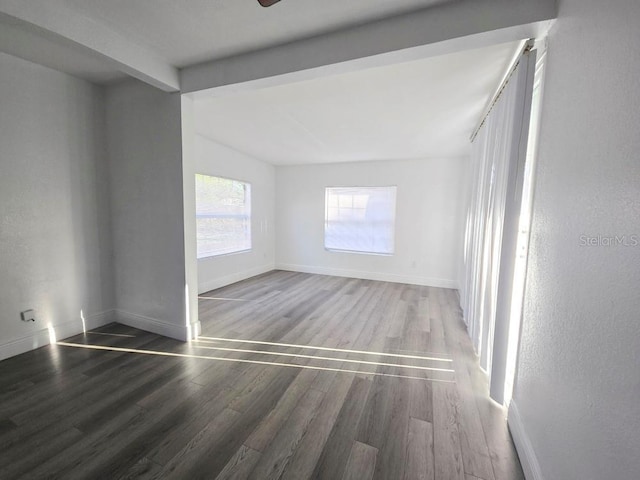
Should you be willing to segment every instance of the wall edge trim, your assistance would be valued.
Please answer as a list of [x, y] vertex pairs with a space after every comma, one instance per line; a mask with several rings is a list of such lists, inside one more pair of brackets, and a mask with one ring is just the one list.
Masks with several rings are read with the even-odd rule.
[[457, 280], [445, 279], [434, 277], [428, 277], [375, 272], [327, 267], [292, 264], [276, 263], [275, 269], [298, 272], [327, 275], [362, 279], [369, 280], [425, 286], [440, 288], [455, 289], [459, 288]]
[[508, 414], [508, 426], [512, 436], [525, 476], [526, 480], [544, 480], [538, 459], [529, 437], [527, 433], [516, 403], [512, 400], [509, 407]]
[[[170, 323], [151, 317], [117, 309], [115, 321], [122, 324], [159, 335], [175, 339], [183, 342], [189, 339], [189, 332], [190, 328], [186, 324], [180, 325]], [[199, 325], [199, 323], [193, 325]]]
[[218, 277], [198, 283], [198, 294], [204, 293], [256, 276], [271, 271], [275, 269], [275, 263], [270, 263], [256, 267], [220, 277]]
[[[46, 327], [34, 331], [24, 336], [9, 341], [0, 345], [0, 361], [15, 356], [43, 347], [50, 344], [49, 329]], [[79, 316], [76, 320], [61, 323], [53, 326], [56, 333], [56, 338], [59, 340], [83, 333], [83, 326]], [[113, 322], [116, 310], [110, 309], [85, 316], [85, 325], [87, 330], [97, 328]]]

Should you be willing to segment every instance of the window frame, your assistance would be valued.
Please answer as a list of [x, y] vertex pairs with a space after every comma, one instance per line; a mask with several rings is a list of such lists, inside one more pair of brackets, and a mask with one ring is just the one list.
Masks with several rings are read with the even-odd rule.
[[[396, 249], [396, 240], [397, 202], [397, 185], [384, 185], [352, 186], [337, 186], [327, 186], [324, 188], [325, 194], [324, 202], [325, 206], [323, 241], [324, 250], [333, 253], [343, 253], [380, 256], [390, 257], [395, 255]], [[393, 193], [393, 214], [390, 233], [391, 237], [391, 248], [390, 252], [386, 252], [359, 250], [344, 248], [327, 247], [327, 230], [330, 222], [329, 217], [329, 194], [330, 190], [342, 190], [357, 190], [392, 189]]]
[[[245, 186], [245, 209], [248, 203], [248, 215], [198, 215], [198, 197], [196, 188], [195, 202], [196, 240], [196, 257], [198, 261], [214, 258], [247, 253], [253, 251], [253, 188], [251, 182], [235, 178], [219, 175], [206, 173], [196, 172], [194, 176], [194, 182], [197, 182], [197, 177], [201, 176], [221, 179], [242, 184]], [[245, 248], [237, 250], [211, 254], [200, 256], [199, 250], [198, 233], [198, 218], [220, 218], [226, 216], [245, 218], [248, 226], [248, 234], [249, 248]]]

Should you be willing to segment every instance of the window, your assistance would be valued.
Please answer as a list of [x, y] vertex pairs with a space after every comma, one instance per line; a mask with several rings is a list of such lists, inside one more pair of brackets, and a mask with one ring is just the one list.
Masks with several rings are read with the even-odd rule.
[[244, 182], [218, 177], [196, 174], [196, 215], [197, 237], [197, 259], [250, 250], [252, 245], [251, 240], [251, 185]]
[[325, 203], [325, 249], [332, 250], [379, 254], [394, 254], [396, 190], [395, 186], [387, 187], [326, 187]]

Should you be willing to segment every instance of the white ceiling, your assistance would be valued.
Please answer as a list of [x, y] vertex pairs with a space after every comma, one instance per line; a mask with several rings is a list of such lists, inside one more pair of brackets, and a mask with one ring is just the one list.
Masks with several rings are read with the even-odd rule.
[[[521, 7], [505, 8], [505, 0], [284, 0], [269, 8], [262, 8], [255, 0], [7, 0], [0, 0], [0, 50], [101, 84], [130, 75], [166, 91], [179, 91], [185, 71], [205, 79], [189, 91], [270, 77], [318, 67], [383, 56], [395, 51], [403, 63], [361, 70], [314, 79], [215, 97], [197, 95], [196, 112], [200, 133], [220, 143], [274, 164], [322, 163], [366, 160], [461, 156], [469, 152], [469, 136], [517, 49], [516, 43], [495, 44], [531, 36], [538, 22], [552, 14], [543, 7], [554, 0], [539, 0], [541, 11]], [[429, 58], [408, 62], [409, 47], [426, 48]], [[356, 53], [344, 58], [330, 54], [338, 48], [348, 50], [351, 46]], [[279, 68], [269, 69], [264, 59], [274, 59]], [[219, 77], [209, 86], [211, 68]], [[253, 54], [226, 60], [219, 59], [249, 52]], [[196, 63], [217, 60], [199, 69]], [[281, 47], [263, 52], [258, 49], [277, 45]], [[468, 52], [469, 45], [485, 47]], [[390, 17], [410, 13], [396, 21]], [[443, 56], [432, 56], [444, 52], [458, 52]], [[312, 63], [300, 60], [317, 57]], [[301, 42], [315, 35], [325, 36]]]
[[61, 37], [52, 37], [36, 27], [15, 20], [7, 16], [0, 14], [0, 51], [89, 80], [98, 83], [106, 83], [127, 77], [125, 75], [87, 49], [83, 49], [73, 45]]
[[222, 96], [206, 96], [200, 93], [195, 100], [195, 117], [198, 133], [229, 147], [276, 165], [343, 162], [352, 161], [455, 157], [467, 155], [470, 147], [469, 138], [519, 47], [516, 42], [322, 78]]
[[256, 0], [29, 0], [33, 2], [45, 2], [50, 5], [70, 8], [121, 33], [127, 38], [147, 47], [156, 52], [174, 66], [181, 67], [296, 40], [324, 33], [447, 2], [453, 0], [284, 0], [268, 8], [261, 7]]
[[415, 48], [431, 51], [430, 55], [537, 37], [545, 32], [556, 13], [556, 1], [514, 2], [507, 0], [283, 0], [269, 8], [260, 7], [257, 0], [0, 0], [0, 51], [32, 61], [99, 83], [130, 76], [167, 92], [190, 92], [385, 55]]

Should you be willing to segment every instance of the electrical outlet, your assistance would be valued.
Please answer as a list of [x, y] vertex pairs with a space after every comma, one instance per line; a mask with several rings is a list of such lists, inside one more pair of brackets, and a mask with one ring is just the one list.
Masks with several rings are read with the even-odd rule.
[[27, 322], [35, 322], [35, 311], [31, 309], [30, 310], [26, 310], [20, 313], [21, 319], [22, 321]]

